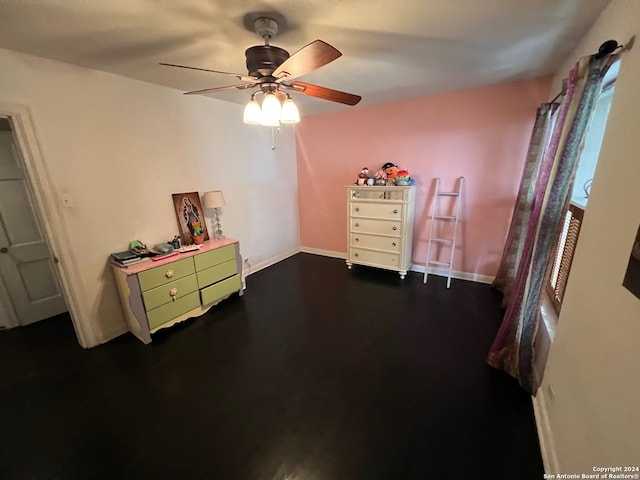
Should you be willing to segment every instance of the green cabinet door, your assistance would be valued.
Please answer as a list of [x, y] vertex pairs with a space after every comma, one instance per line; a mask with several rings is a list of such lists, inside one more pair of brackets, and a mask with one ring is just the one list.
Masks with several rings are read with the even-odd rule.
[[147, 314], [150, 330], [170, 321], [183, 314], [200, 306], [200, 301], [198, 291], [196, 291], [186, 295], [182, 298], [151, 310]]
[[195, 267], [198, 272], [219, 264], [236, 258], [236, 244], [232, 244], [209, 251], [195, 256]]
[[231, 277], [201, 290], [202, 305], [205, 306], [220, 300], [224, 298], [232, 293], [241, 289], [241, 279], [239, 275], [235, 275]]
[[180, 299], [187, 294], [198, 290], [198, 284], [196, 274], [192, 274], [174, 281], [143, 292], [143, 297], [145, 308], [148, 311], [167, 303]]
[[235, 259], [220, 264], [202, 271], [198, 271], [197, 274], [198, 284], [199, 288], [204, 288], [217, 282], [237, 274], [237, 265]]
[[143, 271], [138, 274], [139, 283], [142, 291], [148, 290], [173, 281], [193, 273], [195, 273], [193, 258], [189, 257], [184, 259], [169, 263]]

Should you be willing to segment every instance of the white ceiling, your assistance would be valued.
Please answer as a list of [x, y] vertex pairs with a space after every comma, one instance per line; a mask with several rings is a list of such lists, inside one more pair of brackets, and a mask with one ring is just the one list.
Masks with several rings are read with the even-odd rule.
[[[322, 39], [342, 51], [343, 57], [298, 80], [362, 95], [362, 106], [554, 73], [610, 0], [189, 0], [0, 0], [0, 47], [102, 70], [186, 91], [237, 83], [233, 77], [159, 66], [158, 62], [175, 63], [246, 74], [244, 50], [263, 41], [245, 26], [249, 14], [256, 12], [274, 12], [286, 20], [272, 44], [288, 50], [291, 54], [314, 39]], [[337, 109], [355, 108], [297, 94], [296, 101], [305, 114]], [[225, 91], [210, 96], [241, 104], [248, 100], [248, 91]]]

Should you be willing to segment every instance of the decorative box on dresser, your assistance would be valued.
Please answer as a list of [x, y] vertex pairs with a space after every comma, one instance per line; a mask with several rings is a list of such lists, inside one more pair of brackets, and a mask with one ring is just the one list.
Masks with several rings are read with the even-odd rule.
[[147, 261], [124, 267], [112, 265], [119, 291], [125, 315], [130, 332], [146, 344], [151, 343], [151, 334], [163, 328], [169, 327], [181, 321], [204, 314], [212, 307], [228, 297], [234, 292], [243, 293], [242, 266], [238, 240], [230, 239], [204, 241], [199, 250], [183, 253], [157, 261]]
[[411, 264], [415, 191], [413, 186], [347, 186], [348, 220], [348, 249], [346, 263], [350, 270], [354, 263], [397, 271], [403, 280]]

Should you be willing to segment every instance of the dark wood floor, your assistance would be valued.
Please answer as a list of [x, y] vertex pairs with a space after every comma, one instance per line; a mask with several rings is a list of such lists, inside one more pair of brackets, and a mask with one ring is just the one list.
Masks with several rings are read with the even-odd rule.
[[145, 346], [129, 334], [89, 351], [79, 348], [68, 317], [63, 316], [20, 329], [0, 332], [0, 475], [1, 479], [148, 479], [269, 480], [536, 479], [544, 476], [530, 398], [510, 377], [485, 365], [484, 360], [500, 321], [499, 296], [487, 286], [453, 279], [450, 291], [441, 277], [432, 277], [425, 287], [419, 274], [411, 274], [402, 282], [397, 274], [360, 267], [348, 272], [343, 261], [305, 254], [299, 254], [249, 277], [245, 296], [233, 297], [206, 315], [155, 335], [152, 345]]

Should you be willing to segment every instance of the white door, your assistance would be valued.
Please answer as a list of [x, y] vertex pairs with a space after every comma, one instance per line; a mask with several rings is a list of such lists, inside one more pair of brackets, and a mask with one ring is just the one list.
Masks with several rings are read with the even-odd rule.
[[20, 325], [26, 325], [67, 311], [67, 307], [58, 282], [52, 257], [42, 233], [29, 192], [24, 172], [7, 118], [0, 118], [0, 280], [3, 284], [3, 289], [8, 295], [8, 302], [2, 302], [12, 306]]

